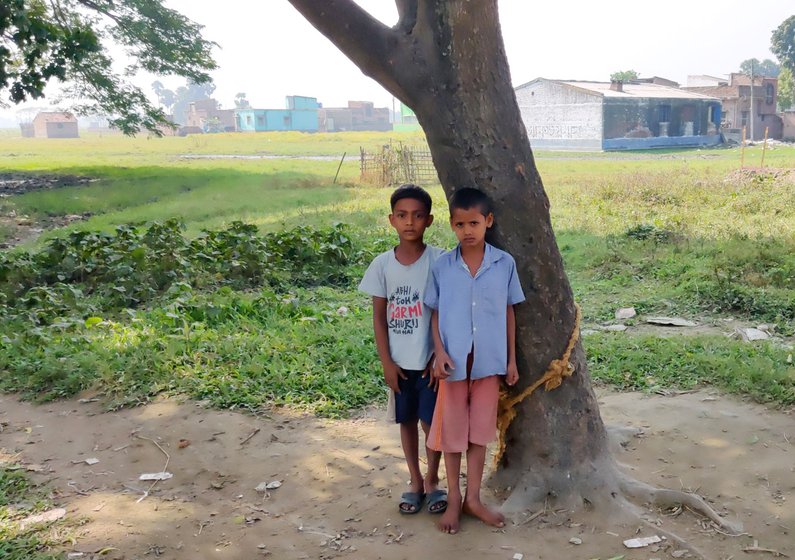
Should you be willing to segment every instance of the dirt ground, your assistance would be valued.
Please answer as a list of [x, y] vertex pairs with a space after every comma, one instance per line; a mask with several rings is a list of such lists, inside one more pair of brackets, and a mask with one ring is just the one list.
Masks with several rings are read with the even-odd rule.
[[[683, 556], [677, 548], [666, 544], [628, 551], [621, 541], [638, 536], [652, 536], [652, 530], [612, 523], [595, 525], [593, 519], [558, 511], [520, 517], [500, 531], [466, 518], [459, 535], [442, 535], [433, 527], [437, 517], [426, 513], [401, 517], [395, 500], [405, 488], [407, 476], [395, 427], [382, 421], [383, 411], [374, 409], [355, 419], [335, 421], [279, 413], [266, 417], [206, 409], [195, 403], [168, 401], [105, 414], [98, 403], [73, 400], [35, 406], [0, 394], [0, 461], [25, 464], [38, 481], [49, 481], [57, 505], [66, 508], [68, 519], [86, 519], [73, 550], [85, 553], [73, 557], [119, 559], [330, 559], [489, 558], [509, 560], [519, 553], [526, 559], [602, 559], [648, 560]], [[642, 428], [644, 432], [618, 451], [618, 459], [639, 479], [670, 488], [696, 490], [729, 518], [742, 521], [747, 536], [728, 537], [688, 511], [678, 515], [648, 510], [647, 520], [661, 520], [661, 527], [687, 539], [710, 559], [775, 558], [772, 552], [743, 552], [743, 548], [755, 546], [795, 557], [795, 417], [790, 413], [744, 403], [708, 391], [666, 396], [600, 392], [601, 410], [607, 424]], [[165, 470], [174, 476], [158, 483], [145, 499], [139, 500], [151, 483], [137, 480], [141, 474]], [[259, 484], [279, 480], [281, 486], [261, 494], [254, 490]]]

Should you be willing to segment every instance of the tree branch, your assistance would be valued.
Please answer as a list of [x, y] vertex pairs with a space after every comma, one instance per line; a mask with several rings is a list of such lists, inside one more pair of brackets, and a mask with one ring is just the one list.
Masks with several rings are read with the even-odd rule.
[[[374, 18], [352, 0], [288, 0], [310, 23], [328, 39], [368, 76], [375, 80], [390, 92], [403, 100], [407, 100], [407, 93], [399, 83], [394, 61], [400, 50], [399, 35], [393, 30]], [[399, 4], [403, 4], [407, 7], [416, 2], [398, 0]]]
[[417, 21], [418, 0], [396, 0], [396, 5], [399, 16], [399, 20], [395, 28], [401, 32], [409, 35], [413, 30]]
[[77, 3], [82, 5], [103, 15], [114, 21], [115, 23], [120, 24], [121, 22], [120, 18], [115, 14], [108, 9], [91, 0], [77, 0]]

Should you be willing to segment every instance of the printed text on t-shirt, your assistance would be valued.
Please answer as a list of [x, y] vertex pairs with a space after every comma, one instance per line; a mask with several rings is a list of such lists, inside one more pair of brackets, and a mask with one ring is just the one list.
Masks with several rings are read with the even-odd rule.
[[414, 330], [419, 326], [419, 318], [423, 315], [422, 303], [418, 291], [413, 289], [410, 285], [398, 286], [388, 298], [387, 316], [389, 329], [396, 334], [404, 334], [408, 335], [413, 334]]

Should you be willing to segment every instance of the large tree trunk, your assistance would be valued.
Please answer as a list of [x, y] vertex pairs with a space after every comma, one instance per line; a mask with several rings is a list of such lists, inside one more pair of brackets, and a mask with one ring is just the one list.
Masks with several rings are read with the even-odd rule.
[[[520, 391], [544, 373], [552, 361], [561, 357], [575, 327], [575, 304], [550, 222], [549, 206], [519, 112], [504, 51], [495, 0], [399, 1], [401, 20], [394, 28], [387, 28], [368, 16], [350, 1], [290, 0], [316, 27], [340, 47], [363, 70], [413, 109], [425, 132], [441, 183], [448, 195], [460, 187], [474, 186], [488, 193], [495, 203], [495, 224], [489, 240], [515, 257], [527, 302], [517, 307], [517, 352], [520, 380], [515, 391]], [[547, 392], [540, 389], [524, 400], [506, 435], [506, 447], [494, 481], [504, 489], [512, 488], [512, 509], [522, 509], [548, 496], [596, 501], [589, 490], [598, 487], [604, 492], [604, 476], [595, 476], [597, 470], [611, 461], [604, 428], [587, 371], [584, 353], [579, 343], [570, 357], [575, 373], [557, 389]]]
[[[528, 301], [517, 307], [517, 352], [520, 380], [513, 392], [520, 393], [546, 372], [553, 361], [562, 357], [577, 326], [575, 304], [551, 225], [548, 199], [537, 171], [511, 83], [499, 24], [496, 0], [397, 0], [400, 21], [392, 28], [382, 25], [350, 0], [289, 0], [299, 11], [365, 72], [413, 109], [426, 134], [441, 183], [448, 195], [462, 187], [474, 186], [488, 193], [495, 204], [495, 222], [490, 241], [514, 255]], [[574, 373], [553, 391], [537, 390], [518, 404], [518, 414], [507, 430], [506, 447], [492, 481], [506, 493], [506, 509], [520, 512], [548, 499], [575, 509], [608, 503], [626, 507], [625, 495], [654, 503], [680, 502], [705, 512], [718, 522], [722, 521], [697, 497], [656, 490], [622, 476], [608, 448], [607, 435], [592, 388], [583, 350], [578, 340], [569, 359]]]

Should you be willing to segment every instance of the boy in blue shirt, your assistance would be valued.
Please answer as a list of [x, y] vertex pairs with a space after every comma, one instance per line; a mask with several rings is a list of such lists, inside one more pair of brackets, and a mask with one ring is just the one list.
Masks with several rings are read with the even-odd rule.
[[[433, 310], [432, 325], [435, 353], [433, 376], [439, 380], [438, 398], [427, 446], [444, 453], [450, 505], [438, 524], [440, 531], [455, 534], [459, 528], [461, 512], [472, 515], [492, 526], [505, 526], [502, 514], [484, 505], [479, 497], [488, 443], [495, 439], [500, 378], [504, 376], [508, 385], [514, 385], [518, 379], [515, 351], [515, 305], [525, 300], [512, 256], [485, 242], [485, 236], [494, 219], [489, 199], [483, 192], [473, 188], [464, 188], [455, 192], [450, 199], [450, 224], [459, 241], [457, 248], [442, 255], [434, 264], [424, 302]], [[467, 494], [462, 497], [459, 482], [462, 453], [467, 453]]]
[[400, 426], [401, 442], [411, 478], [410, 491], [402, 494], [398, 510], [404, 514], [418, 513], [427, 497], [429, 513], [443, 513], [447, 506], [447, 493], [438, 487], [438, 475], [441, 453], [426, 447], [428, 471], [424, 478], [420, 472], [419, 454], [418, 420], [427, 438], [433, 416], [436, 399], [435, 385], [429, 373], [429, 366], [433, 351], [430, 329], [431, 311], [422, 303], [432, 264], [444, 250], [424, 244], [423, 238], [426, 228], [432, 225], [431, 198], [425, 190], [415, 185], [403, 185], [394, 191], [391, 197], [390, 225], [396, 230], [399, 240], [398, 245], [376, 257], [368, 268], [358, 288], [372, 296], [373, 306], [373, 322], [376, 344], [386, 383], [392, 392], [395, 404], [395, 420]]

